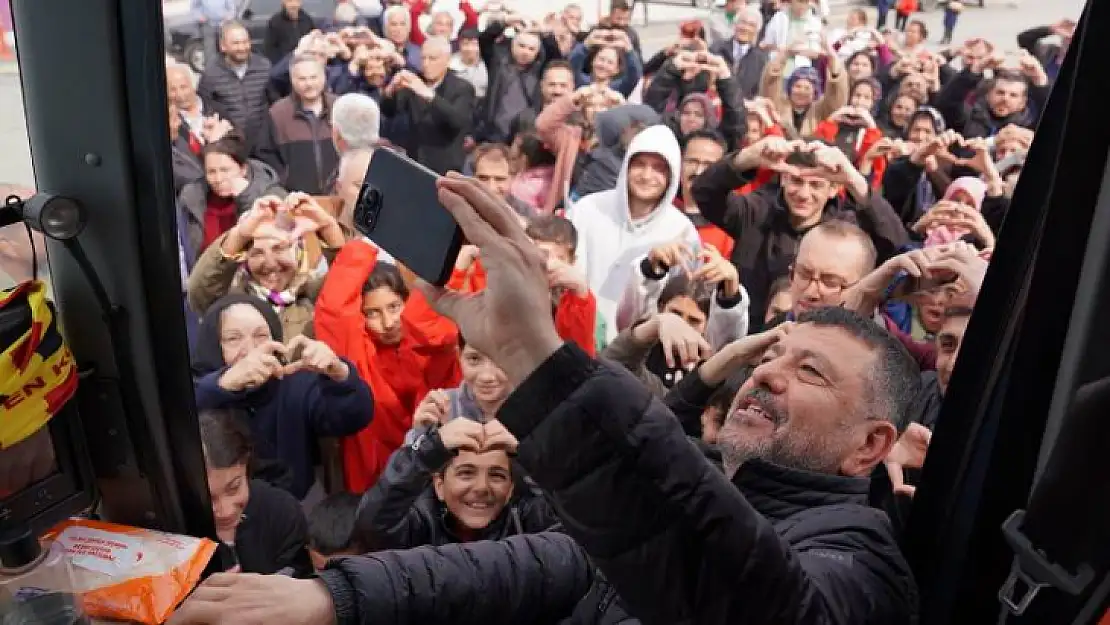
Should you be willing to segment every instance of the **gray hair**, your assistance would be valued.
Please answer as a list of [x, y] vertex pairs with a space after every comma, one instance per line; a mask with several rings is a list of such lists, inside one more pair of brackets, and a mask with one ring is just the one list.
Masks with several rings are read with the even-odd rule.
[[385, 10], [382, 17], [383, 27], [388, 23], [393, 16], [397, 15], [401, 15], [409, 26], [411, 29], [411, 16], [408, 8], [402, 5], [394, 5]]
[[355, 23], [358, 19], [359, 16], [358, 11], [352, 4], [346, 3], [342, 3], [335, 6], [334, 18], [336, 22], [346, 25]]
[[447, 38], [439, 36], [435, 36], [431, 37], [427, 37], [424, 42], [424, 47], [429, 47], [438, 48], [448, 56], [452, 55], [452, 49], [450, 41]]
[[841, 307], [825, 307], [805, 312], [797, 318], [796, 324], [811, 323], [818, 326], [839, 328], [865, 344], [876, 355], [864, 382], [864, 395], [860, 403], [868, 413], [865, 418], [891, 422], [900, 433], [908, 425], [909, 407], [921, 389], [920, 368], [902, 343], [872, 319]]
[[757, 24], [757, 28], [762, 28], [764, 19], [761, 11], [758, 6], [748, 5], [740, 11], [738, 15], [734, 19], [734, 21], [740, 20], [747, 18], [753, 21]]
[[348, 151], [372, 148], [380, 139], [380, 119], [381, 115], [379, 105], [371, 98], [361, 93], [348, 93], [336, 99], [331, 112], [331, 120], [332, 126], [337, 135], [349, 146]]
[[317, 56], [306, 53], [301, 53], [293, 57], [289, 64], [290, 72], [292, 72], [293, 68], [299, 65], [308, 63], [313, 64], [322, 72], [326, 71], [325, 65]]
[[167, 63], [166, 72], [168, 77], [173, 72], [179, 72], [187, 76], [194, 88], [199, 84], [199, 77], [192, 69], [189, 65], [175, 61]]

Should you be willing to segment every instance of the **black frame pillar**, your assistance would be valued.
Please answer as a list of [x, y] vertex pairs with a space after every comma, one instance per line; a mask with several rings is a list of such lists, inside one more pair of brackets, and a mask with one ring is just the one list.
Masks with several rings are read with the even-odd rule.
[[79, 363], [94, 372], [81, 381], [78, 392], [81, 419], [106, 517], [110, 520], [202, 536], [215, 536], [189, 372], [171, 172], [161, 2], [146, 0], [13, 0], [12, 5], [32, 156], [38, 191], [73, 197], [89, 212], [88, 227], [78, 239], [103, 283], [117, 312], [116, 319], [128, 367], [115, 362], [108, 324], [73, 256], [60, 243], [48, 243], [48, 256], [63, 331]]

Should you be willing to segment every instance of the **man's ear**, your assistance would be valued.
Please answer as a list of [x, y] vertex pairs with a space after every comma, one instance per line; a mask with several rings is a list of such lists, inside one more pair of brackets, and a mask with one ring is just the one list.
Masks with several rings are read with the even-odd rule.
[[432, 482], [435, 494], [439, 501], [444, 501], [444, 481], [442, 473], [435, 473], [432, 477]]
[[869, 475], [874, 468], [884, 460], [897, 440], [898, 433], [894, 425], [888, 421], [882, 420], [869, 420], [859, 425], [861, 429], [856, 439], [856, 446], [841, 464], [840, 470], [843, 475], [855, 477], [864, 477]]

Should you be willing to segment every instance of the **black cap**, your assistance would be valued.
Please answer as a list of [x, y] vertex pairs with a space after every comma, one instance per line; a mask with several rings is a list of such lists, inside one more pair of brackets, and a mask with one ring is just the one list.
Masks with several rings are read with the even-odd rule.
[[38, 540], [31, 532], [28, 527], [11, 529], [0, 532], [0, 565], [8, 569], [20, 568], [33, 563], [42, 554], [42, 547]]

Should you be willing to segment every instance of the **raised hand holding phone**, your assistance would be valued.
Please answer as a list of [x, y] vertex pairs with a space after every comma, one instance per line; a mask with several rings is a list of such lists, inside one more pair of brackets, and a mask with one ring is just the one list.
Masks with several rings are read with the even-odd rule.
[[556, 331], [551, 313], [546, 260], [540, 251], [528, 237], [512, 209], [500, 198], [495, 196], [476, 181], [452, 173], [436, 182], [440, 202], [458, 224], [468, 241], [479, 247], [487, 276], [487, 287], [479, 294], [459, 294], [425, 283], [417, 284], [435, 309], [454, 320], [469, 342], [492, 359], [515, 384], [521, 382], [564, 343]]

